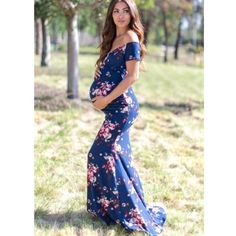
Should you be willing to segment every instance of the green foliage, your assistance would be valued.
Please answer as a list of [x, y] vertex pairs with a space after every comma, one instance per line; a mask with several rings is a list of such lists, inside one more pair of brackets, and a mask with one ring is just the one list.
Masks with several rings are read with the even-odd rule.
[[86, 30], [92, 35], [96, 37], [97, 35], [98, 37], [98, 24], [99, 24], [103, 25], [106, 15], [108, 6], [110, 1], [108, 0], [104, 1], [102, 1], [104, 2], [96, 7], [96, 8], [92, 10], [88, 8], [83, 10], [79, 11], [78, 20], [78, 25], [80, 30]]
[[55, 31], [59, 33], [63, 34], [65, 33], [67, 28], [65, 16], [60, 12], [61, 13], [56, 16], [52, 17], [49, 22], [49, 32], [52, 33], [53, 29], [51, 28], [55, 27]]
[[150, 9], [155, 7], [155, 1], [153, 0], [135, 0], [136, 5], [137, 3], [138, 8], [143, 9]]
[[35, 0], [34, 7], [34, 12], [35, 18], [40, 18], [47, 19], [55, 16], [60, 13], [59, 12], [58, 8], [56, 7], [52, 0]]

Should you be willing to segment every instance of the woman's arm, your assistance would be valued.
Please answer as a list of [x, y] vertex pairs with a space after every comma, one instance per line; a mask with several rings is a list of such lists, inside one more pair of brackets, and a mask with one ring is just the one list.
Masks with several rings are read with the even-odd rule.
[[122, 80], [114, 90], [108, 95], [104, 97], [103, 96], [99, 96], [95, 97], [92, 101], [96, 101], [92, 104], [98, 109], [102, 109], [104, 108], [115, 99], [121, 95], [138, 79], [139, 75], [139, 64], [140, 62], [136, 60], [132, 60], [126, 62], [127, 75], [124, 80]]
[[128, 73], [124, 80], [122, 80], [114, 90], [108, 95], [107, 94], [108, 103], [112, 102], [114, 100], [121, 95], [137, 80], [139, 76], [139, 61], [131, 60], [133, 61], [127, 61], [126, 64], [127, 71]]

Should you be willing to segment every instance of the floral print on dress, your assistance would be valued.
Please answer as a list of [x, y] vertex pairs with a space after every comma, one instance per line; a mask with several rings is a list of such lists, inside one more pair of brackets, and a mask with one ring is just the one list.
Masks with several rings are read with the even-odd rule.
[[92, 91], [92, 95], [95, 96], [107, 96], [109, 91], [111, 91], [114, 84], [115, 83], [103, 82], [102, 83], [98, 83], [99, 87], [100, 88], [97, 88]]
[[112, 135], [111, 131], [114, 130], [117, 124], [115, 123], [113, 123], [109, 120], [105, 120], [104, 124], [103, 125], [99, 131], [98, 136], [99, 138], [103, 138], [105, 142], [108, 142]]
[[[134, 166], [129, 134], [130, 129], [137, 118], [139, 113], [139, 104], [131, 86], [125, 92], [110, 103], [102, 111], [105, 115], [105, 119], [88, 153], [88, 160], [87, 167], [88, 171], [87, 178], [87, 211], [103, 220], [108, 225], [119, 224], [129, 231], [142, 231], [153, 236], [159, 235], [162, 231], [166, 218], [166, 211], [164, 207], [156, 205], [152, 206], [146, 205], [141, 181], [137, 172]], [[126, 62], [130, 60], [140, 60], [140, 46], [138, 42], [130, 42], [108, 53], [101, 68], [101, 74], [91, 85], [89, 92], [90, 100], [97, 96], [107, 96], [127, 76]]]
[[104, 168], [106, 171], [106, 173], [112, 172], [112, 174], [115, 170], [115, 164], [114, 157], [110, 156], [105, 156], [104, 159], [106, 160], [106, 164], [105, 164], [101, 167]]
[[89, 164], [88, 166], [88, 170], [87, 172], [88, 176], [88, 180], [89, 184], [94, 184], [96, 182], [96, 178], [95, 174], [97, 173], [99, 168], [97, 167], [93, 164]]
[[143, 226], [145, 227], [144, 223], [144, 219], [142, 217], [140, 213], [137, 209], [132, 209], [129, 211], [129, 215], [131, 218], [129, 222], [129, 225], [137, 225], [139, 227], [143, 227]]
[[108, 198], [104, 197], [102, 198], [97, 202], [101, 204], [102, 208], [102, 209], [105, 213], [107, 211], [110, 204], [110, 201], [106, 199]]

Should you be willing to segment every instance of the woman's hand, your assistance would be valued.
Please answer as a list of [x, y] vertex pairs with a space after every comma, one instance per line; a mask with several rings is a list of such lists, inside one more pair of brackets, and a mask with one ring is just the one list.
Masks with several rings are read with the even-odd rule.
[[93, 103], [93, 105], [95, 108], [100, 110], [105, 108], [109, 103], [108, 97], [106, 96], [107, 97], [102, 96], [98, 96], [96, 97], [91, 100]]
[[94, 76], [95, 81], [101, 74], [100, 68], [98, 67], [96, 67], [95, 73]]

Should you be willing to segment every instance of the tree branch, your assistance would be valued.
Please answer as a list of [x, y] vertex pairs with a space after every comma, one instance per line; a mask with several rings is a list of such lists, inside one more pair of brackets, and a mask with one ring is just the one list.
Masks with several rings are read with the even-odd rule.
[[75, 5], [72, 1], [68, 0], [53, 0], [54, 3], [63, 11], [65, 15], [70, 15], [71, 13], [75, 13]]
[[74, 14], [81, 9], [88, 8], [94, 9], [95, 8], [103, 2], [102, 0], [94, 0], [94, 2], [90, 4], [86, 3], [78, 3], [76, 4], [72, 2], [74, 1], [68, 0], [53, 0], [54, 3], [67, 15]]

